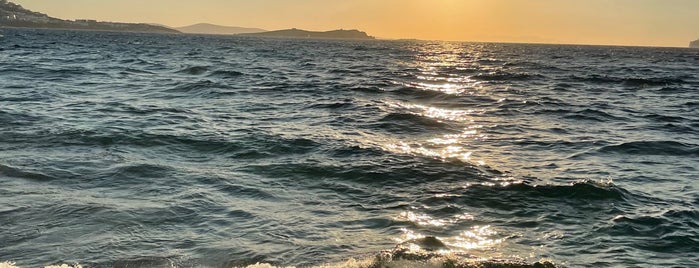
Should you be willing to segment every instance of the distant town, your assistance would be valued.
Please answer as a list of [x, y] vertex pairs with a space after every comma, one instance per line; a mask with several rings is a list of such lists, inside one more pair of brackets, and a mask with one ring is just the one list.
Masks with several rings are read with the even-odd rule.
[[6, 0], [0, 0], [0, 26], [6, 27], [41, 28], [64, 29], [98, 30], [111, 31], [149, 32], [158, 33], [179, 33], [179, 31], [165, 27], [142, 23], [137, 23], [100, 22], [95, 20], [86, 19], [74, 20], [65, 20], [51, 17], [43, 13], [35, 12], [25, 9], [21, 6]]

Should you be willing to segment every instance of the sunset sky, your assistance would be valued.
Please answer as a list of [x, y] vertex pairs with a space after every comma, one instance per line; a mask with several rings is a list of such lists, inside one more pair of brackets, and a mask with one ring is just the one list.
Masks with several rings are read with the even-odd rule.
[[689, 41], [699, 38], [699, 0], [345, 0], [199, 0], [193, 1], [161, 0], [10, 0], [29, 9], [65, 19], [86, 18], [109, 21], [160, 23], [172, 26], [183, 26], [203, 22], [230, 26], [255, 27], [269, 30], [284, 29], [293, 27], [311, 30], [360, 29], [380, 38], [412, 38], [434, 40], [596, 44], [660, 46], [687, 46]]

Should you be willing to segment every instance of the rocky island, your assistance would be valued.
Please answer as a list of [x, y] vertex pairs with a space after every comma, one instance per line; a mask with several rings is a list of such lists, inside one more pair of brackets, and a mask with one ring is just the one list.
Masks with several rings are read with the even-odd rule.
[[106, 22], [101, 22], [94, 20], [65, 20], [51, 17], [45, 14], [28, 10], [17, 4], [4, 0], [0, 0], [0, 27], [40, 28], [89, 30], [108, 31], [137, 32], [160, 33], [180, 33], [179, 31], [165, 27], [142, 23], [128, 23]]
[[689, 47], [692, 48], [699, 48], [699, 39], [691, 42], [690, 41]]
[[301, 38], [324, 39], [361, 39], [370, 40], [375, 39], [374, 37], [367, 35], [367, 33], [357, 30], [337, 30], [321, 32], [315, 31], [308, 31], [294, 28], [292, 29], [282, 30], [257, 33], [243, 34], [243, 35], [248, 36], [267, 37], [288, 38]]

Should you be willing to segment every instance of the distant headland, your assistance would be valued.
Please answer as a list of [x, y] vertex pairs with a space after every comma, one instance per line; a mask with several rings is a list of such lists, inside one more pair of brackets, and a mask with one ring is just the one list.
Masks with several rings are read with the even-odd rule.
[[206, 23], [201, 23], [183, 27], [173, 28], [183, 33], [196, 34], [206, 34], [227, 35], [242, 34], [253, 33], [266, 32], [266, 30], [257, 28], [234, 27], [217, 25]]
[[690, 41], [689, 47], [692, 48], [699, 48], [699, 39], [691, 42]]
[[179, 31], [161, 26], [142, 23], [132, 23], [100, 22], [88, 19], [82, 20], [65, 20], [51, 17], [45, 14], [31, 11], [26, 9], [19, 5], [5, 0], [0, 0], [0, 27], [40, 28], [63, 29], [91, 30], [114, 31], [137, 32], [160, 33], [179, 33]]
[[316, 31], [309, 31], [293, 28], [294, 29], [281, 30], [264, 32], [256, 33], [242, 34], [246, 36], [269, 37], [292, 38], [301, 38], [324, 39], [363, 39], [368, 40], [375, 39], [374, 37], [370, 36], [366, 33], [358, 30], [335, 30], [322, 32]]

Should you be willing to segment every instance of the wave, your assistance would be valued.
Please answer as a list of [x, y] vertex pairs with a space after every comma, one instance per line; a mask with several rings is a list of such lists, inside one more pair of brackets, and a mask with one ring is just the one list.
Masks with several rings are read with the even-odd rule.
[[15, 178], [19, 178], [44, 181], [57, 179], [55, 177], [36, 171], [30, 171], [10, 166], [0, 164], [0, 176], [3, 176]]
[[421, 88], [415, 85], [407, 84], [404, 86], [399, 88], [391, 91], [394, 93], [401, 95], [407, 95], [413, 97], [417, 99], [426, 99], [430, 100], [435, 99], [449, 99], [454, 97], [454, 94], [449, 94], [449, 93], [437, 90], [429, 90]]
[[[71, 265], [65, 264], [61, 264], [59, 265], [48, 265], [43, 267], [46, 268], [82, 268], [84, 267], [78, 264]], [[9, 262], [0, 262], [0, 268], [23, 268], [19, 266], [18, 265], [17, 267], [15, 262], [11, 262], [7, 261]]]
[[[413, 251], [403, 248], [396, 249], [382, 252], [373, 257], [368, 258], [354, 259], [354, 258], [344, 262], [323, 264], [323, 265], [310, 266], [310, 268], [402, 268], [406, 267], [417, 268], [433, 268], [438, 267], [461, 268], [553, 268], [557, 267], [553, 262], [546, 260], [542, 260], [531, 263], [517, 259], [507, 259], [485, 258], [461, 254], [418, 251]], [[257, 263], [250, 265], [244, 267], [249, 268], [282, 268], [286, 266], [277, 266], [267, 263]]]
[[537, 79], [544, 77], [540, 74], [522, 73], [496, 72], [492, 73], [482, 74], [471, 76], [472, 79], [484, 81], [498, 81], [496, 82], [505, 81], [525, 81]]
[[155, 63], [141, 58], [126, 58], [118, 61], [121, 64], [128, 64], [133, 66], [148, 65], [152, 65]]
[[[44, 118], [37, 116], [31, 115], [24, 113], [18, 113], [2, 111], [0, 109], [0, 124], [4, 125], [23, 126], [30, 126], [42, 120]], [[7, 99], [0, 97], [0, 101], [4, 101]]]
[[589, 180], [585, 180], [563, 185], [553, 185], [555, 184], [540, 185], [528, 183], [511, 183], [503, 185], [477, 184], [467, 188], [468, 192], [485, 193], [490, 193], [505, 196], [521, 198], [527, 197], [532, 198], [546, 197], [549, 198], [569, 198], [572, 200], [603, 200], [608, 199], [619, 200], [623, 200], [631, 195], [629, 192], [611, 183], [603, 183]]
[[81, 107], [90, 106], [104, 106], [95, 110], [96, 111], [107, 113], [122, 113], [132, 115], [149, 115], [168, 116], [172, 116], [180, 114], [188, 114], [192, 112], [189, 110], [178, 108], [161, 106], [153, 105], [141, 105], [137, 106], [130, 104], [119, 102], [100, 103], [85, 101], [87, 102], [77, 103], [71, 106]]
[[696, 131], [696, 129], [699, 125], [699, 124], [693, 126], [688, 126], [680, 124], [666, 123], [668, 124], [658, 124], [653, 126], [649, 126], [648, 129], [652, 129], [655, 130], [668, 132], [683, 133], [692, 133]]
[[642, 117], [645, 118], [650, 119], [657, 122], [667, 123], [671, 122], [674, 123], [678, 123], [686, 121], [690, 121], [690, 119], [685, 118], [681, 116], [672, 116], [656, 114], [649, 114]]
[[519, 260], [497, 259], [484, 259], [472, 256], [467, 256], [453, 253], [448, 254], [429, 252], [416, 252], [401, 248], [390, 251], [383, 252], [374, 258], [374, 260], [366, 268], [391, 267], [442, 267], [465, 268], [487, 267], [498, 268], [556, 268], [555, 264], [549, 261], [544, 260], [533, 263], [529, 263]]
[[[498, 173], [494, 170], [488, 170], [476, 166], [466, 165], [462, 162], [453, 162], [430, 159], [417, 159], [413, 157], [401, 156], [393, 156], [391, 161], [395, 164], [358, 162], [351, 167], [345, 167], [338, 165], [315, 163], [263, 163], [247, 165], [241, 171], [273, 178], [284, 178], [304, 187], [330, 189], [336, 189], [340, 192], [366, 198], [383, 198], [387, 196], [375, 195], [365, 187], [355, 189], [341, 184], [348, 182], [360, 183], [358, 185], [389, 185], [409, 188], [422, 184], [437, 182], [454, 182], [466, 179], [479, 181], [486, 180], [483, 174]], [[381, 151], [369, 150], [359, 150], [368, 154], [389, 156]], [[353, 155], [352, 162], [355, 157], [360, 157], [364, 155]]]
[[350, 101], [346, 101], [344, 102], [324, 103], [318, 103], [312, 104], [308, 107], [310, 108], [317, 109], [328, 109], [332, 110], [341, 109], [349, 109], [355, 107], [354, 103]]
[[625, 119], [623, 118], [614, 116], [610, 114], [600, 110], [592, 109], [586, 109], [579, 111], [573, 111], [567, 112], [569, 113], [563, 117], [567, 119], [580, 120], [588, 120], [601, 122], [605, 122], [611, 120], [616, 120], [620, 121]]
[[598, 150], [599, 152], [608, 153], [616, 153], [634, 155], [661, 155], [684, 156], [699, 156], [699, 146], [692, 144], [683, 143], [675, 141], [637, 141], [635, 142], [629, 142], [616, 145], [612, 145], [603, 147]]
[[683, 93], [688, 93], [693, 91], [694, 90], [689, 87], [682, 87], [672, 86], [668, 87], [663, 87], [657, 90], [663, 93], [670, 93], [674, 94]]
[[571, 80], [579, 82], [595, 83], [600, 84], [618, 84], [629, 87], [665, 87], [673, 85], [686, 83], [683, 79], [674, 77], [645, 78], [639, 78], [617, 77], [611, 76], [593, 75], [584, 77], [574, 76], [571, 77]]
[[148, 75], [154, 75], [155, 73], [150, 71], [128, 67], [124, 69], [118, 74], [125, 75], [139, 74]]
[[321, 145], [315, 141], [304, 138], [287, 138], [276, 135], [264, 133], [247, 133], [235, 138], [198, 136], [186, 136], [164, 133], [154, 133], [140, 132], [133, 129], [129, 129], [106, 131], [70, 129], [64, 130], [35, 133], [31, 135], [25, 135], [21, 133], [5, 133], [7, 138], [12, 138], [14, 142], [18, 144], [23, 143], [32, 146], [44, 146], [48, 144], [52, 147], [61, 146], [111, 146], [122, 145], [146, 148], [160, 148], [172, 154], [182, 153], [183, 156], [196, 157], [200, 155], [222, 155], [227, 157], [244, 159], [269, 157], [279, 155], [291, 155], [309, 152]]
[[175, 168], [168, 166], [162, 165], [141, 163], [139, 164], [120, 165], [111, 169], [110, 172], [115, 175], [119, 175], [120, 177], [133, 178], [163, 178], [171, 175], [175, 172]]
[[699, 107], [699, 101], [688, 101], [684, 103], [684, 106], [695, 107]]
[[378, 86], [353, 86], [348, 88], [350, 89], [348, 90], [353, 91], [367, 93], [376, 94], [380, 94], [385, 92], [386, 90]]
[[177, 73], [192, 75], [201, 75], [209, 71], [209, 67], [207, 66], [191, 66], [177, 71]]
[[[552, 268], [558, 267], [555, 263], [549, 260], [542, 260], [534, 262], [530, 262], [514, 257], [509, 259], [503, 258], [486, 258], [457, 253], [445, 253], [420, 250], [416, 251], [400, 247], [395, 248], [397, 249], [384, 251], [369, 257], [351, 258], [347, 261], [308, 266], [308, 268], [402, 268], [406, 267], [417, 268], [433, 268], [438, 267], [461, 268]], [[98, 266], [144, 268], [167, 268], [188, 267], [184, 265], [180, 265], [169, 258], [146, 257], [132, 260], [122, 260], [107, 264], [96, 265]], [[239, 261], [243, 263], [250, 262], [254, 264], [234, 264], [223, 266], [234, 268], [291, 268], [295, 266], [286, 266], [250, 261]], [[80, 264], [62, 264], [46, 266], [44, 268], [83, 268]], [[12, 262], [0, 262], [0, 268], [23, 268]]]
[[621, 215], [614, 218], [610, 226], [600, 228], [600, 232], [614, 236], [635, 237], [637, 241], [633, 245], [634, 247], [655, 252], [670, 253], [685, 253], [688, 248], [696, 248], [699, 244], [699, 223], [699, 211], [695, 210], [686, 209], [684, 210], [668, 210], [662, 213], [658, 213], [647, 215]]
[[213, 89], [225, 89], [229, 88], [229, 86], [219, 83], [208, 80], [199, 80], [199, 81], [181, 84], [177, 84], [176, 86], [172, 88], [167, 90], [167, 92], [195, 93], [199, 93], [211, 91]]
[[208, 75], [209, 77], [222, 78], [227, 79], [236, 78], [241, 76], [245, 74], [244, 73], [236, 71], [230, 70], [215, 70]]
[[675, 84], [679, 84], [684, 83], [684, 80], [677, 78], [627, 78], [622, 81], [622, 85], [633, 87], [650, 87], [665, 86]]
[[452, 128], [450, 124], [444, 122], [436, 119], [411, 113], [390, 113], [379, 120], [379, 122], [373, 125], [374, 127], [397, 133], [409, 133], [432, 132], [436, 130], [448, 130]]
[[[216, 187], [219, 192], [233, 196], [231, 197], [239, 198], [243, 197], [251, 199], [257, 199], [269, 201], [276, 200], [278, 199], [278, 197], [262, 189], [244, 186], [242, 185], [229, 184], [225, 185]], [[235, 213], [239, 217], [244, 216], [248, 219], [253, 215], [248, 212], [240, 210]]]
[[[532, 114], [541, 115], [558, 115], [565, 119], [578, 120], [584, 120], [601, 122], [614, 121], [612, 120], [622, 121], [626, 119], [624, 118], [615, 116], [608, 113], [602, 110], [590, 108], [586, 108], [580, 110], [568, 108], [554, 109], [547, 109], [535, 110]], [[544, 106], [564, 106], [557, 102], [547, 102]], [[530, 106], [535, 104], [525, 104], [515, 103], [520, 105], [519, 109], [525, 107], [528, 105]], [[501, 107], [512, 108], [507, 106], [503, 105]]]

